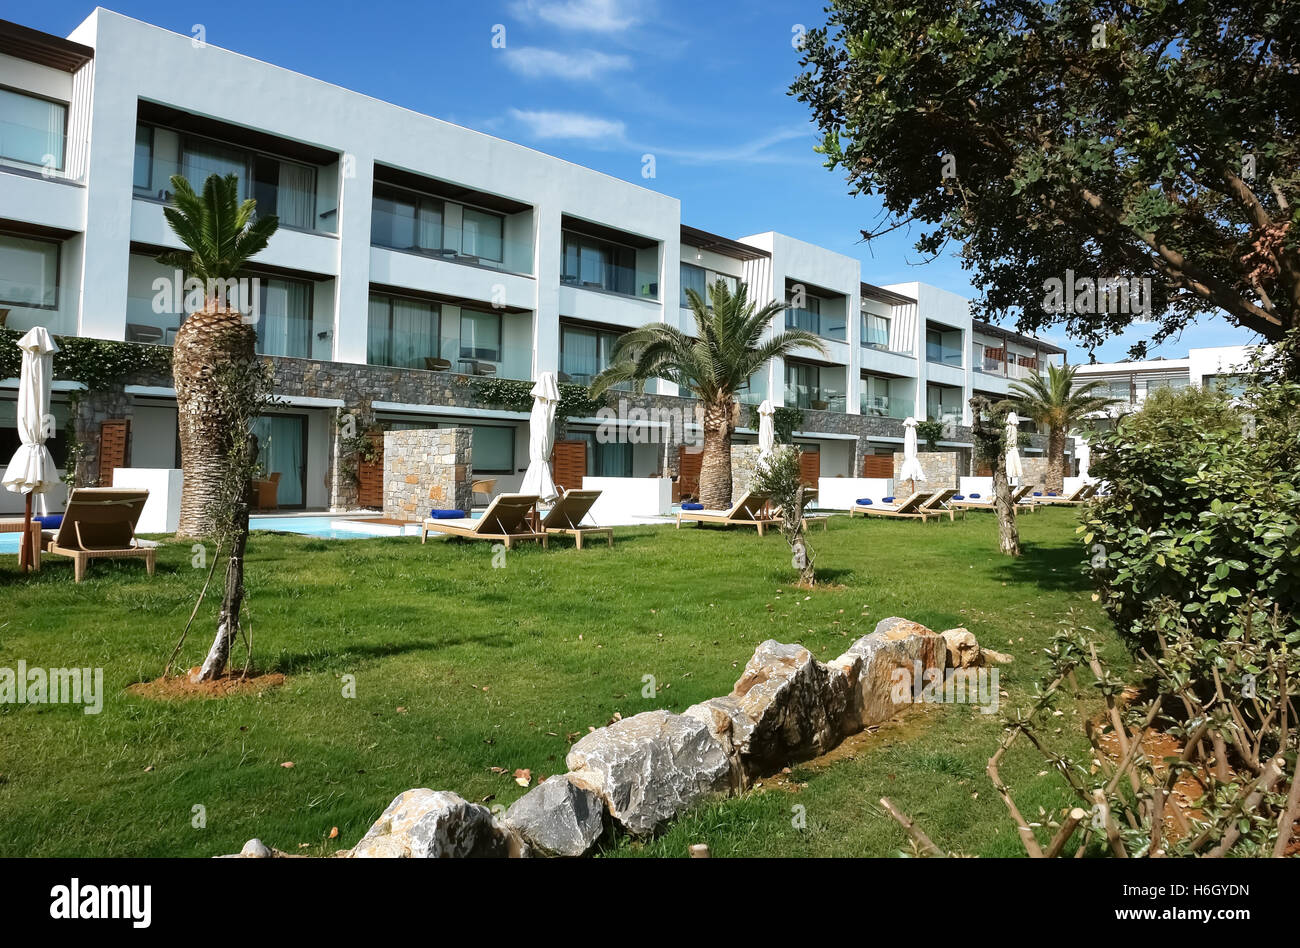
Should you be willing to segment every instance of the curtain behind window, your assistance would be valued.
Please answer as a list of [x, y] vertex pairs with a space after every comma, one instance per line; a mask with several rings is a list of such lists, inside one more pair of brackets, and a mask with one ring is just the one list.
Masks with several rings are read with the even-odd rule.
[[234, 173], [239, 179], [239, 196], [241, 200], [247, 198], [249, 191], [247, 177], [247, 158], [244, 153], [201, 140], [185, 140], [182, 171], [196, 192], [201, 193], [206, 179], [214, 173], [224, 177]]
[[425, 358], [438, 356], [438, 317], [436, 308], [429, 304], [406, 300], [394, 299], [392, 303], [392, 326], [391, 365], [409, 368], [425, 368]]
[[277, 202], [276, 212], [281, 224], [301, 229], [315, 229], [315, 176], [313, 168], [280, 160], [279, 165]]
[[588, 383], [599, 370], [599, 346], [598, 335], [594, 332], [583, 330], [563, 328], [562, 350], [563, 372], [582, 385]]
[[259, 350], [263, 354], [304, 358], [310, 355], [310, 306], [311, 284], [295, 281], [261, 280], [261, 311], [258, 326]]

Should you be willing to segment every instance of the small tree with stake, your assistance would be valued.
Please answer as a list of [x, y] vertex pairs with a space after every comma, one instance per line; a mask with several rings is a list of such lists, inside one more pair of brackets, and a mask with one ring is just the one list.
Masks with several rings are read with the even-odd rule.
[[1014, 403], [1008, 399], [993, 403], [985, 396], [974, 396], [969, 400], [972, 411], [972, 430], [977, 460], [986, 462], [992, 467], [995, 508], [998, 520], [1000, 552], [1010, 556], [1019, 556], [1020, 549], [1017, 525], [1006, 468], [1006, 445], [1005, 432], [1007, 415], [1014, 409]]
[[792, 554], [792, 564], [799, 573], [798, 584], [804, 587], [811, 587], [815, 584], [814, 555], [807, 543], [804, 519], [805, 507], [810, 498], [800, 475], [800, 450], [792, 445], [779, 445], [771, 455], [759, 464], [754, 474], [753, 485], [756, 490], [768, 494], [779, 510], [781, 532], [789, 544]]

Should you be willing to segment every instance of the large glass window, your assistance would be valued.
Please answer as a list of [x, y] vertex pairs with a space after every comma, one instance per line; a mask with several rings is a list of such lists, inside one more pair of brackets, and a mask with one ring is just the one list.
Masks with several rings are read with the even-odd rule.
[[565, 231], [563, 238], [563, 262], [562, 281], [567, 284], [631, 295], [636, 293], [636, 267], [635, 252], [632, 248]]
[[514, 473], [514, 452], [515, 430], [510, 427], [484, 426], [473, 426], [472, 455], [472, 467], [475, 474], [507, 474]]
[[962, 389], [931, 384], [927, 386], [927, 420], [956, 424], [960, 424], [962, 417]]
[[298, 415], [264, 415], [254, 423], [253, 432], [258, 438], [259, 459], [265, 479], [277, 479], [276, 499], [280, 507], [305, 507], [306, 475], [306, 418]]
[[863, 314], [863, 344], [870, 347], [882, 349], [889, 349], [891, 318], [874, 314]]
[[586, 472], [588, 476], [599, 477], [633, 477], [633, 446], [627, 442], [603, 442], [598, 440], [594, 432], [571, 432], [568, 437], [572, 440], [580, 440], [586, 442]]
[[496, 362], [501, 361], [502, 332], [501, 319], [499, 314], [462, 310], [460, 333], [460, 359], [470, 359]]
[[259, 317], [257, 325], [257, 351], [262, 354], [305, 358], [310, 356], [311, 345], [313, 285], [309, 283], [293, 280], [258, 278], [259, 294]]
[[562, 379], [578, 384], [589, 385], [593, 377], [610, 365], [620, 333], [561, 324], [561, 367]]
[[202, 139], [186, 139], [181, 165], [182, 173], [195, 189], [201, 192], [203, 184], [210, 175], [217, 174], [223, 177], [233, 174], [239, 178], [239, 195], [242, 200], [249, 196], [247, 155], [242, 151]]
[[67, 105], [6, 89], [0, 89], [0, 157], [32, 165], [62, 170], [64, 166], [64, 147], [66, 128]]
[[427, 369], [433, 367], [430, 362], [439, 357], [440, 311], [438, 305], [421, 301], [375, 295], [370, 297], [367, 349], [367, 360], [370, 364], [409, 368]]
[[372, 214], [372, 244], [399, 250], [412, 250], [433, 253], [442, 252], [444, 245], [444, 204], [437, 199], [398, 189], [376, 186]]
[[154, 131], [151, 126], [137, 124], [135, 140], [135, 155], [133, 185], [136, 190], [147, 191], [152, 189], [153, 139]]
[[707, 289], [719, 280], [723, 281], [732, 295], [737, 292], [739, 280], [735, 277], [691, 264], [683, 262], [681, 266], [681, 306], [686, 307], [690, 305], [686, 294], [687, 288], [695, 291], [708, 306], [710, 300]]
[[48, 309], [57, 309], [57, 288], [60, 244], [52, 241], [0, 234], [0, 303]]
[[504, 262], [504, 218], [500, 215], [464, 206], [462, 213], [462, 237], [460, 250], [462, 254], [496, 262]]
[[257, 213], [263, 215], [276, 215], [281, 225], [299, 229], [312, 229], [315, 223], [316, 184], [314, 167], [258, 154], [251, 157], [253, 183], [251, 196], [257, 200]]

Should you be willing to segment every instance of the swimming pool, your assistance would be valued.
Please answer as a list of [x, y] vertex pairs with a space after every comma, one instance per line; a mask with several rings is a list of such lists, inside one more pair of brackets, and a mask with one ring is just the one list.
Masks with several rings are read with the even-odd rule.
[[286, 532], [327, 539], [357, 539], [401, 535], [401, 528], [390, 524], [380, 524], [368, 525], [360, 521], [343, 518], [321, 516], [317, 517], [253, 517], [250, 521], [251, 530]]

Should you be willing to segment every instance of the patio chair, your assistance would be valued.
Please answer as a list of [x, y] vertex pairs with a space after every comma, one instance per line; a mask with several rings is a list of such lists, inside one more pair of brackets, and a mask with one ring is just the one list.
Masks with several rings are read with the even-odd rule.
[[752, 526], [757, 528], [759, 536], [763, 535], [767, 527], [778, 526], [780, 521], [766, 509], [769, 499], [767, 494], [748, 490], [729, 510], [679, 510], [676, 520], [676, 526], [678, 530], [683, 522], [707, 523], [732, 526]]
[[268, 478], [254, 480], [256, 491], [256, 507], [261, 510], [273, 510], [278, 509], [278, 487], [281, 477], [281, 472], [273, 472]]
[[508, 550], [518, 541], [525, 540], [541, 541], [543, 547], [547, 547], [547, 533], [534, 530], [529, 522], [529, 515], [538, 501], [537, 495], [501, 494], [494, 498], [480, 518], [440, 518], [431, 516], [423, 520], [421, 530], [421, 544], [425, 543], [430, 533], [469, 539], [503, 542]]
[[866, 498], [859, 499], [850, 509], [850, 517], [856, 514], [915, 519], [924, 521], [933, 516], [942, 516], [940, 511], [926, 511], [921, 508], [937, 492], [926, 490], [916, 491], [901, 502], [889, 503], [892, 498], [887, 498], [878, 504]]
[[488, 478], [475, 480], [471, 482], [471, 492], [472, 498], [482, 494], [490, 501], [492, 493], [495, 489], [498, 478]]
[[589, 514], [592, 507], [603, 491], [597, 490], [568, 489], [543, 516], [542, 529], [548, 534], [568, 535], [575, 537], [577, 549], [582, 549], [585, 536], [605, 536], [611, 548], [613, 540], [613, 528], [599, 526], [593, 523], [585, 525], [582, 522]]
[[154, 575], [157, 543], [135, 538], [135, 529], [149, 495], [147, 490], [111, 488], [75, 488], [68, 498], [62, 521], [57, 530], [43, 531], [46, 552], [74, 559], [74, 582], [82, 582], [90, 559], [143, 557], [149, 575]]

